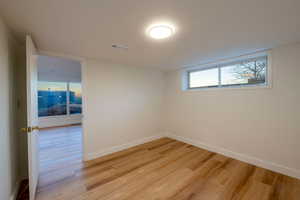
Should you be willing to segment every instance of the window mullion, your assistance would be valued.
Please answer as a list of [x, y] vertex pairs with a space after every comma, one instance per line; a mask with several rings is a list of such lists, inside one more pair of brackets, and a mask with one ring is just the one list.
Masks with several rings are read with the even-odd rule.
[[71, 115], [70, 114], [70, 90], [69, 92], [70, 89], [69, 82], [67, 82], [67, 116]]
[[218, 87], [221, 87], [221, 67], [219, 64], [218, 69]]

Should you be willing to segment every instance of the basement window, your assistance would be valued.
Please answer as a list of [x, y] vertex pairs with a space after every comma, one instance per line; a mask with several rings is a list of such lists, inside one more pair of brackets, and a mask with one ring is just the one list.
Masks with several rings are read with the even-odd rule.
[[242, 59], [234, 60], [229, 61], [231, 62], [224, 62], [211, 65], [207, 66], [200, 66], [196, 68], [190, 69], [185, 70], [183, 80], [183, 89], [186, 90], [216, 88], [229, 88], [236, 87], [259, 86], [268, 86], [268, 57], [266, 53], [257, 56], [253, 56]]

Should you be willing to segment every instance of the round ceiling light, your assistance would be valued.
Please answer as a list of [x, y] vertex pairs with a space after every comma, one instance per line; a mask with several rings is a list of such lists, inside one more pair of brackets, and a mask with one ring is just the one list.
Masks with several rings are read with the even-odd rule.
[[157, 25], [152, 25], [152, 26], [148, 28], [148, 33], [151, 38], [158, 39], [164, 39], [169, 37], [174, 34], [174, 29], [171, 25], [161, 24], [155, 24]]

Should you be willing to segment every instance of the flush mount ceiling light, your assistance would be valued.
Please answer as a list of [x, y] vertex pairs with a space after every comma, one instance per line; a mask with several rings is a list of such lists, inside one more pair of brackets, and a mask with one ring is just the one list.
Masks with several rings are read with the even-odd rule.
[[147, 29], [147, 33], [151, 38], [156, 39], [164, 39], [169, 37], [173, 35], [175, 31], [173, 26], [168, 24], [154, 24], [156, 25], [152, 25]]

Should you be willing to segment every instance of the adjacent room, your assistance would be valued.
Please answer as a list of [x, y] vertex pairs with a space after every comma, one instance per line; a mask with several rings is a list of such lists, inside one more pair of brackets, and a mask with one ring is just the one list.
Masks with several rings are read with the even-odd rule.
[[0, 0], [0, 150], [0, 200], [300, 200], [300, 78], [300, 0], [228, 0], [224, 1], [204, 0], [171, 0], [159, 1], [133, 0], [129, 1], [99, 0], [50, 0], [36, 1]]
[[82, 107], [81, 67], [81, 63], [75, 60], [51, 56], [39, 55], [37, 59], [38, 81], [37, 85], [38, 99], [38, 125], [40, 129], [38, 134], [39, 138], [39, 183], [38, 187], [42, 190], [46, 186], [68, 177], [74, 168], [81, 164], [83, 155], [82, 150]]

